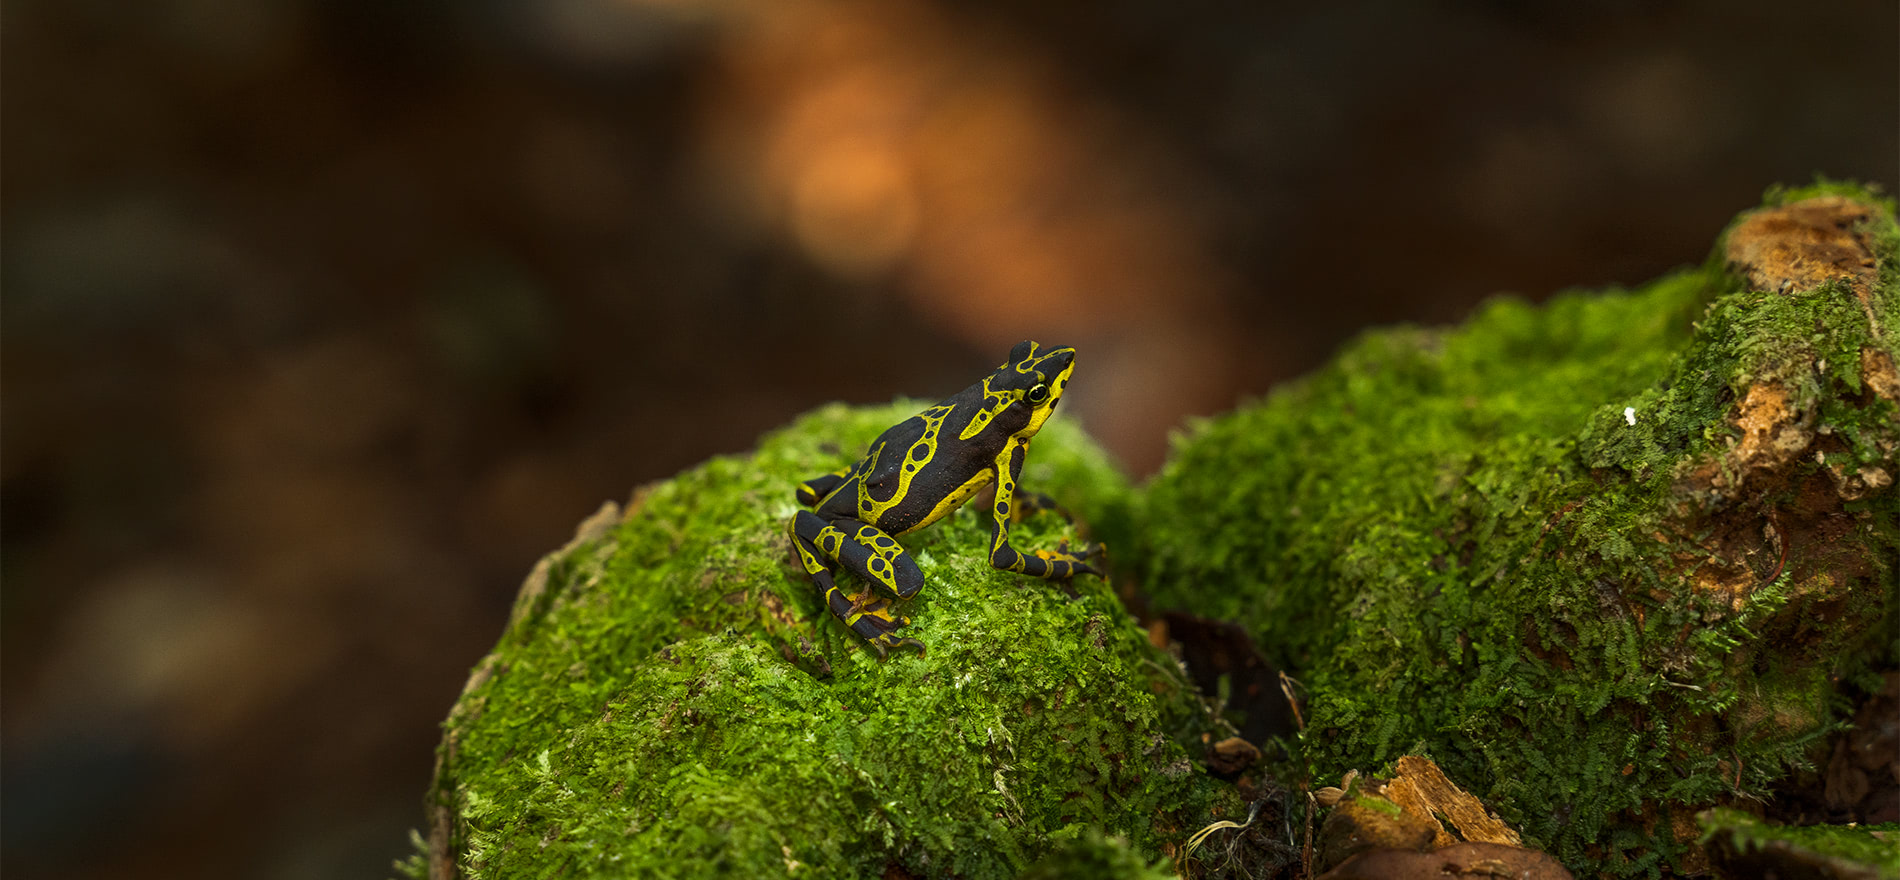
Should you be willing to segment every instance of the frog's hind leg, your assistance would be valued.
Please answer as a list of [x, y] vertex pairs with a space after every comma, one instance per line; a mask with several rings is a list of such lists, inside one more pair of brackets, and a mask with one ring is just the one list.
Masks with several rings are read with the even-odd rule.
[[[878, 595], [869, 582], [883, 583], [897, 592], [900, 584], [910, 587], [903, 595], [913, 595], [921, 585], [922, 574], [894, 541], [880, 531], [858, 521], [846, 519], [831, 524], [809, 511], [801, 511], [792, 520], [792, 539], [808, 574], [824, 595], [830, 611], [883, 655], [888, 648], [911, 644], [922, 652], [925, 646], [914, 638], [900, 638], [893, 633], [909, 624], [909, 619], [893, 613], [890, 600]], [[839, 563], [868, 582], [857, 594], [848, 594], [834, 582], [833, 571], [827, 561]], [[875, 533], [869, 546], [856, 539], [865, 529]], [[890, 549], [878, 546], [876, 536], [883, 537]], [[916, 572], [913, 580], [905, 571]]]
[[839, 561], [852, 571], [869, 580], [882, 585], [901, 598], [910, 598], [920, 590], [924, 582], [921, 570], [895, 539], [877, 527], [852, 519], [839, 519], [832, 524], [849, 536], [839, 554]]

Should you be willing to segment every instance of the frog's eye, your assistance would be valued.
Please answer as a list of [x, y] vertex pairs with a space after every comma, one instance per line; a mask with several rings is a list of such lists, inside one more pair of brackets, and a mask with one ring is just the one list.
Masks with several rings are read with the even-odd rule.
[[1047, 384], [1038, 383], [1027, 391], [1026, 398], [1031, 404], [1039, 404], [1045, 401], [1049, 395], [1049, 390]]

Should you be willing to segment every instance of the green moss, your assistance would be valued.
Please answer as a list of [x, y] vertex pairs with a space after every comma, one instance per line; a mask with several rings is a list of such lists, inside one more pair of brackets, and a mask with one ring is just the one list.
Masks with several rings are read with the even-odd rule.
[[1764, 206], [1777, 207], [1821, 196], [1839, 196], [1871, 204], [1889, 216], [1896, 212], [1896, 204], [1893, 198], [1882, 193], [1879, 184], [1830, 179], [1824, 176], [1817, 176], [1814, 183], [1803, 186], [1772, 185], [1765, 190], [1763, 200]]
[[[1838, 285], [1793, 296], [1746, 292], [1717, 259], [1632, 291], [1568, 292], [1541, 306], [1496, 299], [1457, 329], [1396, 328], [1366, 334], [1320, 372], [1182, 436], [1145, 500], [1141, 582], [1159, 604], [1242, 622], [1270, 658], [1301, 680], [1311, 696], [1304, 750], [1320, 778], [1421, 752], [1572, 867], [1627, 876], [1650, 872], [1691, 845], [1667, 835], [1673, 819], [1725, 797], [1762, 795], [1839, 722], [1831, 684], [1889, 648], [1877, 623], [1895, 607], [1900, 498], [1889, 488], [1843, 504], [1827, 471], [1877, 466], [1895, 474], [1896, 407], [1866, 390], [1861, 349], [1895, 352], [1897, 234], [1889, 213], [1871, 231], [1881, 256], [1872, 309]], [[1762, 477], [1736, 461], [1733, 412], [1752, 387], [1766, 383], [1786, 387], [1788, 411], [1819, 438], [1805, 456]], [[1783, 567], [1764, 533], [1793, 538]]]
[[[986, 565], [987, 526], [974, 505], [904, 541], [928, 578], [924, 592], [901, 608], [929, 654], [897, 653], [884, 662], [829, 614], [791, 555], [785, 532], [796, 482], [842, 465], [880, 431], [921, 407], [908, 402], [863, 409], [829, 406], [766, 438], [753, 456], [717, 458], [641, 493], [624, 523], [549, 558], [545, 589], [525, 591], [515, 619], [451, 715], [436, 792], [451, 814], [462, 867], [470, 877], [709, 876], [876, 877], [893, 863], [918, 876], [1013, 877], [1056, 845], [1094, 827], [1122, 837], [1145, 858], [1187, 834], [1224, 790], [1207, 779], [1169, 734], [1196, 735], [1207, 714], [1171, 659], [1156, 651], [1100, 578], [1076, 578], [1071, 588], [997, 571]], [[1025, 469], [1025, 486], [1054, 495], [1082, 517], [1129, 507], [1130, 486], [1075, 426], [1058, 421], [1045, 428]], [[1071, 532], [1059, 517], [1042, 514], [1011, 532], [1028, 547], [1047, 547]]]
[[1124, 839], [1104, 836], [1091, 828], [1083, 837], [1063, 843], [1021, 875], [1020, 880], [1075, 880], [1080, 877], [1095, 880], [1171, 880], [1177, 876], [1165, 860], [1153, 863], [1137, 854]]
[[411, 854], [404, 858], [395, 860], [392, 866], [395, 876], [409, 880], [428, 880], [428, 845], [419, 832], [413, 829], [410, 832]]
[[1354, 802], [1364, 807], [1395, 819], [1404, 815], [1403, 809], [1385, 798], [1362, 795]]

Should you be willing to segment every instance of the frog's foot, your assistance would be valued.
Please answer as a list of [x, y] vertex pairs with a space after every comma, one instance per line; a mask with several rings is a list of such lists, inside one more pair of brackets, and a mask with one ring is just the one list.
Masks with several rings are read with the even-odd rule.
[[924, 644], [913, 638], [901, 638], [895, 635], [896, 631], [910, 624], [909, 618], [897, 615], [892, 610], [892, 602], [867, 586], [859, 594], [847, 596], [835, 586], [828, 595], [830, 609], [855, 632], [871, 644], [883, 658], [889, 648], [910, 645], [916, 647], [922, 654]]
[[905, 637], [901, 638], [887, 633], [868, 640], [871, 645], [878, 650], [880, 659], [886, 657], [888, 649], [906, 646], [911, 646], [916, 648], [920, 657], [926, 654], [925, 644], [914, 638]]
[[1076, 574], [1099, 574], [1107, 568], [1107, 549], [1105, 544], [1084, 542], [1079, 549], [1072, 547], [1066, 539], [1058, 542], [1057, 551], [1074, 557], [1078, 560], [1076, 568]]
[[1037, 576], [1052, 580], [1066, 580], [1078, 575], [1089, 574], [1100, 574], [1097, 570], [1073, 556], [1046, 551], [1037, 551], [1036, 556], [1043, 564], [1043, 569], [1048, 573]]
[[1079, 553], [1071, 547], [1067, 539], [1059, 542], [1055, 550], [1035, 550], [1032, 556], [1024, 559], [1024, 571], [1035, 576], [1056, 580], [1061, 580], [1084, 574], [1100, 575], [1102, 571], [1090, 563], [1091, 558], [1101, 562], [1103, 551], [1099, 545], [1085, 545]]

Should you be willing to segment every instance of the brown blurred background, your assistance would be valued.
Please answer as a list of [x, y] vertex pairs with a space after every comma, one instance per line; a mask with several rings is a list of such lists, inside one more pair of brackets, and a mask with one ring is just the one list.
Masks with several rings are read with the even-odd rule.
[[3, 437], [0, 449], [4, 873], [9, 877], [383, 877], [417, 824], [439, 719], [500, 626], [519, 578], [601, 501], [752, 440], [814, 404], [953, 392], [1027, 337], [1081, 348], [1069, 417], [1081, 419], [1139, 476], [1159, 465], [1169, 429], [1312, 367], [1357, 329], [1382, 322], [1454, 322], [1495, 290], [1541, 298], [1561, 286], [1637, 283], [1704, 255], [1721, 226], [1769, 185], [1826, 175], [1895, 182], [1900, 14], [1892, 2], [1258, 2], [819, 0], [7, 0], [0, 37]]

